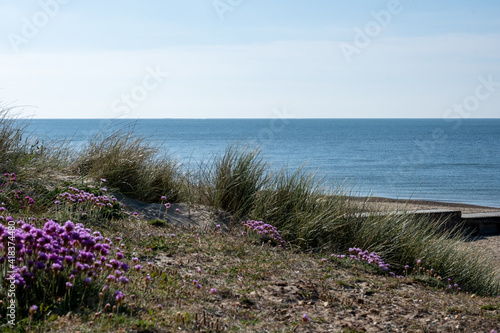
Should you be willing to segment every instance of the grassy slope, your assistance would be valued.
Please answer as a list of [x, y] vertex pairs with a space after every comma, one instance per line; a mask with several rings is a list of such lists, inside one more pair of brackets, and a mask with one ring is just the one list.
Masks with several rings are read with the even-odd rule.
[[[500, 298], [447, 291], [445, 285], [423, 274], [411, 274], [407, 279], [396, 279], [367, 264], [331, 257], [328, 252], [308, 253], [295, 246], [282, 250], [265, 242], [255, 235], [242, 235], [240, 226], [229, 232], [222, 232], [215, 226], [216, 220], [202, 229], [175, 228], [167, 224], [162, 227], [153, 226], [149, 222], [130, 217], [98, 225], [88, 220], [87, 225], [113, 239], [119, 236], [123, 252], [128, 259], [137, 256], [145, 269], [139, 273], [131, 272], [127, 274], [131, 282], [128, 286], [119, 286], [126, 296], [126, 302], [109, 318], [104, 314], [99, 317], [94, 316], [98, 311], [96, 295], [66, 315], [36, 314], [31, 325], [32, 330], [40, 332], [126, 332], [133, 331], [152, 332], [195, 331], [272, 332], [392, 332], [437, 332], [442, 331], [487, 332], [500, 326]], [[305, 313], [312, 321], [304, 324], [301, 320]], [[152, 276], [152, 282], [147, 284], [144, 279], [147, 273]], [[199, 290], [192, 284], [195, 279], [203, 286]], [[26, 317], [19, 328], [28, 323]], [[214, 287], [217, 293], [209, 292]]]
[[[376, 268], [347, 260], [331, 259], [324, 263], [321, 255], [281, 249], [263, 244], [254, 237], [242, 236], [239, 229], [230, 234], [217, 232], [215, 227], [199, 230], [154, 227], [142, 221], [133, 226], [126, 222], [114, 222], [102, 232], [122, 237], [127, 246], [128, 253], [146, 253], [147, 248], [153, 249], [148, 258], [144, 256], [140, 259], [145, 267], [150, 260], [155, 265], [150, 270], [154, 282], [146, 288], [144, 283], [124, 290], [128, 303], [114, 319], [94, 319], [92, 311], [78, 311], [70, 317], [61, 317], [40, 327], [40, 331], [81, 332], [142, 330], [152, 332], [194, 331], [313, 332], [392, 332], [396, 331], [417, 332], [453, 331], [458, 332], [487, 332], [500, 326], [500, 299], [445, 292], [422, 275], [401, 280], [378, 274]], [[192, 284], [195, 278], [203, 286], [199, 290]], [[305, 313], [312, 321], [304, 324], [301, 319]], [[212, 288], [218, 289], [214, 295], [209, 292]], [[158, 310], [158, 304], [163, 304], [163, 310]]]

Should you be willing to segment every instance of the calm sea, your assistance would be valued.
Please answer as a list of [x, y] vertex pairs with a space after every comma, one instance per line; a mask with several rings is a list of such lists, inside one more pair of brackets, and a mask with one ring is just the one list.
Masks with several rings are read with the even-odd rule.
[[296, 119], [214, 119], [210, 120], [178, 119], [106, 120], [46, 120], [31, 120], [30, 126], [37, 134], [45, 136], [49, 140], [70, 140], [72, 145], [80, 147], [102, 131], [110, 131], [132, 125], [136, 133], [150, 139], [173, 158], [187, 165], [193, 165], [223, 151], [230, 144], [248, 144], [261, 147], [264, 158], [276, 167], [286, 166], [295, 169], [302, 165], [335, 184], [345, 183], [360, 195], [368, 194], [403, 199], [409, 198], [475, 204], [500, 207], [500, 119]]

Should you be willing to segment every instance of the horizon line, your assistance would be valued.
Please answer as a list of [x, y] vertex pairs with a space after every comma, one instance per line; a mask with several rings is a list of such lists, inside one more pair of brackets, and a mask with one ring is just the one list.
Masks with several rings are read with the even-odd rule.
[[448, 118], [438, 117], [433, 118], [423, 117], [346, 117], [305, 117], [285, 118], [273, 117], [255, 118], [245, 117], [231, 118], [225, 117], [201, 118], [190, 117], [186, 118], [158, 117], [149, 117], [127, 118], [67, 118], [23, 117], [18, 118], [12, 118], [15, 120], [84, 120], [271, 120], [275, 119], [298, 120], [344, 120], [342, 119], [349, 120], [455, 120], [459, 119], [464, 120], [478, 120], [482, 119], [486, 120], [490, 119], [500, 119], [500, 117], [479, 117], [475, 118], [471, 117], [467, 118], [457, 117]]

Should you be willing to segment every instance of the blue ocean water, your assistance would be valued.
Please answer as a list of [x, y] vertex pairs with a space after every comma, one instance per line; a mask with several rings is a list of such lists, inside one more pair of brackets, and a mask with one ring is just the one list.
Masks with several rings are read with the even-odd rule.
[[128, 126], [133, 126], [136, 133], [150, 139], [173, 158], [189, 166], [210, 158], [215, 154], [223, 152], [229, 144], [260, 146], [265, 160], [270, 161], [275, 168], [284, 166], [295, 169], [303, 165], [335, 185], [345, 183], [359, 195], [370, 195], [404, 199], [422, 199], [449, 202], [455, 202], [500, 207], [500, 119], [270, 119], [151, 119], [131, 120], [87, 119], [83, 120], [67, 119], [51, 120], [39, 119], [30, 121], [30, 129], [50, 140], [69, 140], [72, 146], [80, 147], [102, 131], [111, 131]]

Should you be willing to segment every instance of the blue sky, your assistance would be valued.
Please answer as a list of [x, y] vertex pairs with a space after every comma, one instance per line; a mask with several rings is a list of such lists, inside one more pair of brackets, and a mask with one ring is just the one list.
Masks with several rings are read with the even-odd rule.
[[4, 105], [21, 105], [24, 114], [42, 118], [268, 118], [280, 116], [295, 118], [391, 118], [500, 117], [500, 1], [465, 1], [367, 0], [357, 1], [311, 0], [307, 1], [221, 0], [104, 1], [48, 0], [31, 1], [1, 0], [0, 5], [0, 98]]

